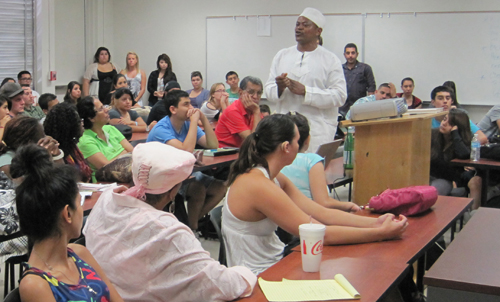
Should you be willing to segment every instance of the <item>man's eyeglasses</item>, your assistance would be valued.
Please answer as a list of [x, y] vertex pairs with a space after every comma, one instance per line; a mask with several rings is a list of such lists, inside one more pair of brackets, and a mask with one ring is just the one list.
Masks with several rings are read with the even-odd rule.
[[26, 81], [31, 81], [32, 80], [31, 76], [30, 78], [22, 78], [19, 80]]
[[256, 95], [260, 97], [263, 93], [262, 91], [249, 90], [245, 90], [248, 94], [254, 96], [252, 95], [258, 94]]

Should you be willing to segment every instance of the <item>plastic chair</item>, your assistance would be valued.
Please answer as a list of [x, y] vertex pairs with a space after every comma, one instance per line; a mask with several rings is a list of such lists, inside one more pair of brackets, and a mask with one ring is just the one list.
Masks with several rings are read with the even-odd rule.
[[220, 263], [226, 266], [227, 266], [227, 262], [226, 257], [224, 240], [221, 232], [222, 212], [222, 206], [220, 206], [215, 208], [210, 211], [210, 219], [216, 231], [220, 244], [219, 254], [219, 258], [218, 259]]
[[[23, 271], [23, 267], [22, 267], [21, 263], [28, 261], [28, 255], [21, 255], [19, 256], [14, 256], [10, 257], [5, 261], [4, 276], [4, 297], [6, 297], [9, 292], [9, 281], [10, 283], [10, 291], [14, 290], [16, 286], [15, 283], [15, 265], [19, 263], [19, 276], [21, 276]], [[9, 235], [0, 236], [0, 242], [3, 242], [21, 237], [23, 235], [20, 231]]]
[[19, 288], [16, 288], [10, 292], [4, 299], [4, 302], [20, 302], [21, 300], [19, 290]]
[[78, 244], [84, 246], [86, 246], [86, 243], [85, 236], [83, 235], [75, 241], [74, 244]]

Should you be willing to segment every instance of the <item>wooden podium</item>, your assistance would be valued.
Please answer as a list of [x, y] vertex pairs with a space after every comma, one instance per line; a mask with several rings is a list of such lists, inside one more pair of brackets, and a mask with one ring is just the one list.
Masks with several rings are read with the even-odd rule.
[[441, 113], [415, 115], [398, 118], [384, 119], [358, 122], [344, 121], [340, 124], [344, 127], [355, 126], [355, 153], [353, 201], [359, 205], [366, 205], [371, 197], [379, 194], [387, 188], [394, 189], [410, 186], [429, 184], [430, 168], [431, 124], [431, 118], [438, 116], [445, 115], [446, 111]]

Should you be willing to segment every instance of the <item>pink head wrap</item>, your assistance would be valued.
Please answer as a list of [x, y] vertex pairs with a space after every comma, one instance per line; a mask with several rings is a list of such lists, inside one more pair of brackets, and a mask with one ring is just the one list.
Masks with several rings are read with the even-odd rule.
[[193, 154], [159, 142], [148, 142], [150, 143], [139, 144], [134, 148], [132, 156], [132, 170], [134, 186], [123, 193], [145, 201], [145, 193], [156, 194], [161, 194], [167, 192], [179, 183], [185, 180], [192, 172], [193, 167], [196, 160]]

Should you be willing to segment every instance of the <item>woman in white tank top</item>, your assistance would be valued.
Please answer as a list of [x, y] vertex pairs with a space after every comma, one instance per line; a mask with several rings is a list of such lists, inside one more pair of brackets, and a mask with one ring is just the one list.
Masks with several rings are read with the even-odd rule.
[[145, 72], [139, 68], [139, 60], [138, 55], [134, 52], [128, 52], [126, 58], [126, 68], [120, 71], [121, 74], [124, 74], [127, 80], [129, 88], [133, 94], [136, 102], [142, 107], [143, 106], [142, 99], [143, 94], [145, 93], [147, 80]]
[[241, 147], [239, 157], [232, 166], [228, 181], [229, 187], [224, 204], [222, 220], [222, 230], [225, 241], [228, 266], [241, 265], [248, 267], [257, 275], [281, 259], [284, 246], [274, 232], [278, 226], [295, 236], [299, 236], [298, 225], [312, 221], [327, 225], [324, 243], [328, 245], [361, 243], [391, 239], [400, 237], [408, 225], [406, 217], [389, 214], [374, 218], [360, 216], [333, 209], [328, 209], [309, 199], [304, 195], [280, 172], [283, 167], [292, 163], [299, 149], [299, 132], [290, 117], [280, 114], [276, 114], [265, 118], [258, 125], [256, 131], [247, 137]]

